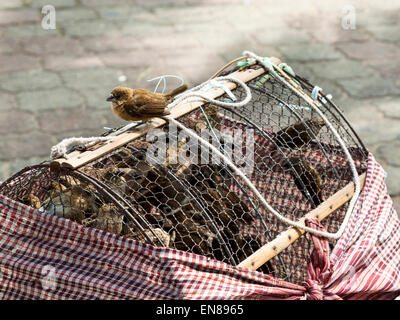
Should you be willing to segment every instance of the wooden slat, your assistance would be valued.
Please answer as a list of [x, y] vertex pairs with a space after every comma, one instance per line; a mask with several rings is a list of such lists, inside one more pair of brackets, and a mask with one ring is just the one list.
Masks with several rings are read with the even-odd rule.
[[[278, 235], [275, 239], [264, 245], [250, 256], [241, 262], [238, 266], [248, 268], [255, 270], [280, 253], [287, 248], [301, 236], [305, 233], [305, 230], [292, 227]], [[351, 199], [354, 193], [354, 183], [351, 182], [333, 195], [319, 206], [311, 211], [297, 222], [305, 226], [305, 218], [315, 218], [321, 221], [343, 205], [344, 204]], [[359, 176], [361, 188], [364, 186], [366, 174], [365, 173]]]
[[[67, 159], [56, 159], [51, 164], [52, 169], [61, 166], [76, 169], [90, 162], [95, 160], [108, 153], [144, 135], [150, 130], [164, 125], [166, 121], [160, 118], [154, 118], [151, 123], [141, 130], [130, 132], [126, 132], [119, 135], [114, 140], [103, 144], [95, 150], [82, 152], [76, 151], [69, 154]], [[196, 109], [205, 102], [190, 102], [192, 103], [183, 102], [171, 110], [171, 116], [174, 118], [178, 118]], [[261, 75], [265, 72], [263, 68], [253, 69], [250, 68], [243, 71], [237, 71], [230, 74], [230, 76], [234, 77], [243, 81], [243, 82], [247, 82]], [[209, 97], [214, 99], [221, 96], [226, 92], [220, 88], [213, 88], [206, 93]], [[231, 90], [237, 87], [236, 83], [228, 82], [227, 85]], [[272, 57], [270, 58], [276, 64], [280, 63], [279, 59]]]

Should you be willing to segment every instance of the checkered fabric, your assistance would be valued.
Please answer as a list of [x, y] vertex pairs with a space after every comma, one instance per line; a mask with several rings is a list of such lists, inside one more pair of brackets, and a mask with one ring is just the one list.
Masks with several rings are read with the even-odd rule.
[[[400, 223], [384, 183], [385, 172], [370, 154], [365, 186], [343, 236], [339, 240], [330, 255], [327, 240], [313, 236], [314, 249], [308, 264], [308, 279], [303, 286], [279, 280], [259, 272], [237, 267], [198, 255], [167, 248], [158, 248], [96, 229], [84, 227], [66, 219], [45, 214], [0, 195], [0, 299], [393, 299], [400, 294]], [[317, 220], [307, 220], [307, 225], [323, 230], [322, 226]]]

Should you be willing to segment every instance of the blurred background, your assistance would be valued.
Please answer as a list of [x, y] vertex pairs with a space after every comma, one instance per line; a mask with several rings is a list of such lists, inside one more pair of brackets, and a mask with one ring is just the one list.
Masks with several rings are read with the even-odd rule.
[[[400, 205], [400, 1], [350, 0], [297, 0], [262, 1], [250, 0], [38, 0], [0, 0], [0, 181], [23, 167], [49, 158], [50, 148], [64, 138], [74, 136], [99, 136], [105, 128], [125, 124], [113, 115], [105, 99], [113, 87], [120, 85], [153, 89], [155, 84], [146, 81], [162, 74], [181, 75], [190, 86], [206, 80], [228, 61], [241, 55], [243, 50], [251, 50], [261, 56], [275, 56], [286, 62], [298, 73], [331, 94], [370, 150], [388, 173], [387, 184], [399, 213]], [[41, 10], [47, 5], [54, 5], [56, 16], [55, 30], [43, 28], [42, 24], [48, 13]]]

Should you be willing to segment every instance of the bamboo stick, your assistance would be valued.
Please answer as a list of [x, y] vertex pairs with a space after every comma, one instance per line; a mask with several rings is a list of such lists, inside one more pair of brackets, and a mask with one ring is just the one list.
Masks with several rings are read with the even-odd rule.
[[[306, 232], [301, 229], [292, 227], [278, 235], [275, 239], [264, 245], [250, 256], [241, 262], [238, 266], [255, 270], [280, 253], [287, 248]], [[305, 218], [315, 218], [321, 221], [343, 205], [345, 203], [351, 199], [354, 193], [354, 183], [351, 182], [333, 195], [319, 206], [305, 215], [305, 216], [297, 222], [305, 226]], [[366, 173], [359, 176], [360, 183], [362, 188], [365, 182]]]

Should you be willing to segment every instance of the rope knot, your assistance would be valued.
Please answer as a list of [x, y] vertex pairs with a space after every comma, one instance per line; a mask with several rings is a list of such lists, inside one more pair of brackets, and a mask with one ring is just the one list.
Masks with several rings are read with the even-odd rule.
[[323, 290], [319, 282], [320, 281], [308, 279], [305, 283], [306, 293], [306, 299], [309, 300], [323, 300], [324, 294], [323, 295]]

